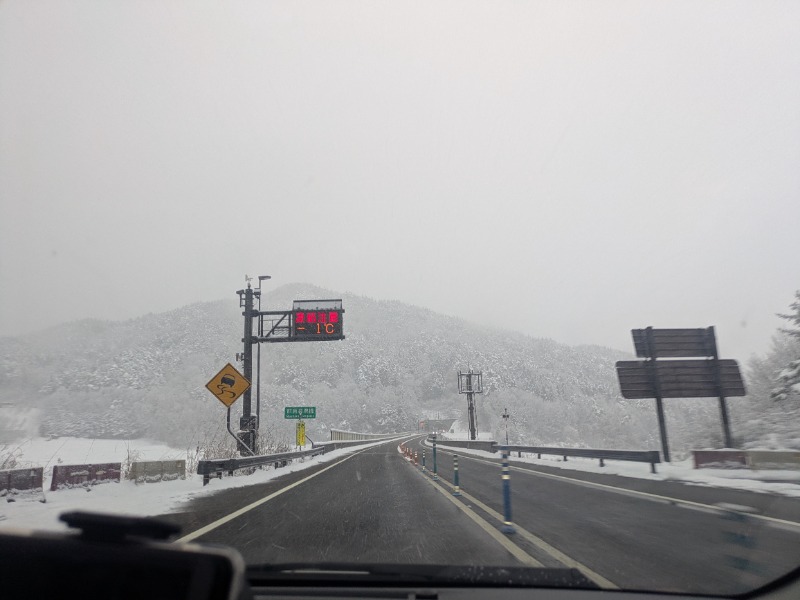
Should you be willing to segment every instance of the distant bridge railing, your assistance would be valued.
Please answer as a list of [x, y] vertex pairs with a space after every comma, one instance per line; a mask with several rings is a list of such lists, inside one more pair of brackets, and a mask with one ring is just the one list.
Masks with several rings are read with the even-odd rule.
[[387, 439], [397, 437], [404, 434], [393, 433], [389, 434], [379, 434], [363, 433], [331, 429], [330, 431], [331, 441], [348, 441], [361, 440], [366, 441]]

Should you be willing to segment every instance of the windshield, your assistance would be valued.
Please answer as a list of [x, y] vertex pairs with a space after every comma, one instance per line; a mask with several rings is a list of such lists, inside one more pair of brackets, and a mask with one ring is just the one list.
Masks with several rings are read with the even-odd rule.
[[[528, 586], [537, 570], [573, 569], [573, 585], [722, 595], [757, 589], [800, 567], [800, 63], [800, 3], [776, 1], [563, 1], [39, 2], [2, 0], [0, 10], [0, 490], [0, 528], [64, 529], [57, 515], [73, 509], [162, 517], [181, 526], [180, 540], [231, 545], [259, 572], [425, 575], [446, 580], [463, 567], [483, 566], [484, 583]], [[490, 567], [518, 567], [528, 574], [498, 579]]]

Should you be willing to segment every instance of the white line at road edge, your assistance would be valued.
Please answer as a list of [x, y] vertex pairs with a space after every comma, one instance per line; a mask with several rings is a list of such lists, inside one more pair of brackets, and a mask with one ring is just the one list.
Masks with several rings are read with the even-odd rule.
[[[566, 481], [578, 485], [600, 489], [610, 492], [641, 498], [656, 502], [682, 506], [699, 511], [719, 513], [728, 512], [713, 505], [630, 489], [573, 478], [515, 466], [509, 466], [512, 470], [530, 475]], [[763, 515], [747, 513], [748, 518], [765, 521], [770, 525], [791, 530], [795, 530], [800, 527], [800, 522], [791, 521]], [[497, 466], [498, 463], [463, 453], [454, 452], [452, 446], [447, 450], [440, 450], [449, 454], [456, 454], [466, 459]]]
[[[182, 537], [174, 541], [177, 543], [188, 542], [197, 538], [207, 533], [265, 503], [286, 492], [335, 467], [363, 452], [372, 448], [365, 448], [347, 456], [344, 458], [318, 471], [279, 490], [236, 511]], [[391, 440], [385, 443], [395, 442]]]
[[447, 490], [436, 484], [436, 482], [426, 477], [425, 480], [452, 502], [471, 519], [518, 560], [525, 565], [535, 567], [543, 567], [543, 564], [531, 556], [515, 544], [511, 542], [495, 528], [466, 506], [454, 498]]
[[[544, 565], [515, 544], [484, 519], [464, 504], [453, 497], [451, 493], [421, 472], [424, 478], [488, 533], [516, 558], [525, 564], [535, 567], [543, 567]], [[514, 526], [518, 534], [553, 558], [567, 567], [579, 570], [583, 575], [603, 589], [620, 589], [617, 585], [578, 561], [570, 557], [538, 537], [524, 529], [515, 523]], [[502, 515], [473, 496], [460, 489], [463, 497], [502, 523], [504, 519]], [[441, 478], [437, 480], [454, 490], [454, 485]]]

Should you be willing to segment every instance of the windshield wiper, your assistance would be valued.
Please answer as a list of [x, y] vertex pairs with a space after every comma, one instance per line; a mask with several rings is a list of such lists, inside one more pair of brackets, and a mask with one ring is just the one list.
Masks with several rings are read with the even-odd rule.
[[442, 586], [484, 586], [600, 589], [577, 569], [563, 568], [497, 567], [485, 566], [416, 565], [343, 563], [285, 563], [272, 565], [250, 565], [247, 569], [247, 577], [252, 586], [282, 584], [305, 585], [355, 585], [359, 586], [420, 584]]

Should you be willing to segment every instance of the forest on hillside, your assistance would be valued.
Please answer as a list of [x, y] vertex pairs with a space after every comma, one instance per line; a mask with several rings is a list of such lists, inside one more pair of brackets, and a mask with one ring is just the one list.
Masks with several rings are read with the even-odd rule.
[[[631, 355], [598, 346], [568, 346], [557, 342], [479, 326], [396, 301], [380, 301], [344, 294], [346, 340], [321, 343], [261, 345], [261, 430], [275, 447], [291, 443], [294, 422], [283, 420], [284, 406], [317, 406], [317, 419], [307, 422], [308, 435], [316, 441], [326, 438], [330, 428], [375, 432], [416, 431], [419, 421], [437, 414], [457, 418], [459, 427], [466, 427], [466, 401], [457, 392], [456, 371], [470, 367], [483, 371], [485, 393], [477, 398], [479, 428], [505, 439], [502, 411], [510, 411], [508, 436], [512, 443], [617, 448], [659, 449], [654, 404], [651, 400], [628, 401], [620, 397], [614, 363]], [[195, 305], [121, 322], [78, 321], [22, 338], [0, 338], [0, 443], [21, 433], [10, 416], [17, 409], [35, 412], [40, 435], [106, 438], [149, 438], [184, 447], [225, 439], [225, 409], [205, 388], [205, 383], [241, 350], [241, 312], [236, 299]], [[745, 447], [800, 447], [798, 384], [791, 378], [800, 373], [800, 310], [795, 302], [785, 330], [776, 333], [773, 350], [766, 356], [753, 359], [747, 368], [748, 397], [729, 400], [735, 439]], [[666, 401], [670, 441], [677, 458], [696, 447], [722, 447], [722, 434], [715, 400]], [[264, 295], [265, 308], [290, 308], [292, 299], [341, 295], [307, 285], [288, 285]], [[233, 422], [237, 423], [241, 403], [234, 405]]]

